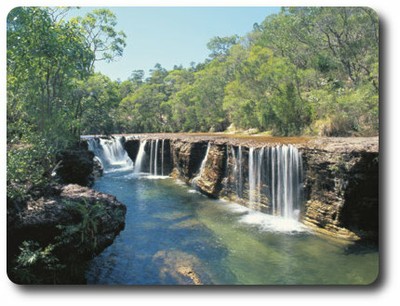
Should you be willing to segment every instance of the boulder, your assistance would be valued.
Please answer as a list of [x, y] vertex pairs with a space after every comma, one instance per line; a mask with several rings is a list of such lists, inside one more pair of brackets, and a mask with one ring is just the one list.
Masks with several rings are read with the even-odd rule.
[[[124, 227], [125, 221], [126, 207], [113, 196], [95, 191], [79, 185], [73, 184], [58, 187], [58, 195], [50, 196], [28, 201], [26, 208], [8, 222], [8, 253], [16, 253], [20, 244], [24, 241], [36, 241], [43, 245], [54, 244], [58, 246], [58, 254], [78, 258], [90, 258], [99, 253], [105, 248], [112, 243], [114, 239]], [[75, 231], [68, 236], [64, 230], [75, 226]], [[90, 233], [89, 239], [82, 239], [83, 235]], [[91, 225], [84, 225], [88, 221], [92, 222]], [[64, 241], [58, 241], [62, 235]], [[79, 250], [75, 247], [79, 245]]]
[[58, 166], [56, 170], [56, 173], [60, 180], [64, 184], [78, 184], [82, 186], [89, 186], [93, 183], [94, 179], [93, 175], [94, 163], [94, 154], [90, 151], [85, 148], [78, 148], [74, 149], [71, 149], [60, 152], [57, 157], [58, 162]]

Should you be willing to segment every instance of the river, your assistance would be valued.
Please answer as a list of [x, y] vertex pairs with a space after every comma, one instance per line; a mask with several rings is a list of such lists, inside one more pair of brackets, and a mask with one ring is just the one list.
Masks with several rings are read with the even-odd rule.
[[311, 232], [299, 222], [265, 214], [226, 201], [210, 199], [182, 183], [166, 176], [155, 176], [137, 173], [128, 168], [112, 168], [94, 183], [94, 190], [115, 195], [119, 201], [127, 205], [126, 226], [113, 243], [89, 263], [86, 273], [87, 283], [93, 284], [148, 285], [203, 284], [227, 285], [342, 284], [369, 284], [376, 279], [379, 269], [379, 258], [377, 248], [372, 246], [343, 243], [320, 237]]

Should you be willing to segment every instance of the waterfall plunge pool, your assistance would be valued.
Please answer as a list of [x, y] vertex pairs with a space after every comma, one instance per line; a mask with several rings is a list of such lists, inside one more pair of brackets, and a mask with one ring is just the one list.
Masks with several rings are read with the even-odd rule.
[[117, 171], [109, 171], [95, 182], [94, 189], [114, 195], [127, 206], [126, 226], [113, 243], [89, 263], [86, 274], [88, 284], [153, 285], [202, 284], [228, 285], [343, 284], [351, 285], [372, 283], [377, 277], [379, 269], [379, 256], [376, 247], [353, 244], [341, 244], [315, 235], [295, 221], [291, 223], [284, 219], [252, 211], [239, 205], [219, 200], [211, 200], [187, 186], [167, 177], [135, 174], [132, 169], [121, 168]]

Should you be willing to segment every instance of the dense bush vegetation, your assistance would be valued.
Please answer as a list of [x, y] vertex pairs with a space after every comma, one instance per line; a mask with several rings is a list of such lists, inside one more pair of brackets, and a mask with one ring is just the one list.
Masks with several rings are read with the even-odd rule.
[[205, 62], [188, 68], [176, 67], [170, 72], [156, 65], [149, 78], [143, 81], [143, 72], [135, 71], [130, 79], [119, 84], [121, 101], [116, 110], [114, 132], [158, 132], [225, 131], [232, 123], [236, 129], [255, 129], [283, 136], [304, 134], [334, 136], [347, 136], [376, 135], [378, 131], [378, 92], [379, 87], [378, 70], [379, 25], [376, 13], [366, 8], [291, 8], [282, 10], [280, 14], [270, 16], [260, 25], [255, 24], [253, 31], [243, 37], [215, 37], [209, 42], [210, 56]]
[[93, 72], [95, 62], [102, 59], [111, 60], [115, 57], [122, 55], [122, 50], [125, 45], [123, 33], [117, 33], [114, 29], [116, 22], [115, 17], [110, 11], [102, 9], [93, 11], [84, 18], [78, 18], [67, 21], [63, 18], [68, 9], [56, 9], [32, 7], [17, 7], [10, 12], [7, 19], [7, 182], [8, 198], [13, 201], [27, 194], [32, 187], [47, 183], [56, 164], [56, 153], [76, 143], [83, 128], [95, 123], [97, 128], [104, 130], [112, 128], [109, 109], [118, 106], [118, 90], [107, 77], [98, 75]]

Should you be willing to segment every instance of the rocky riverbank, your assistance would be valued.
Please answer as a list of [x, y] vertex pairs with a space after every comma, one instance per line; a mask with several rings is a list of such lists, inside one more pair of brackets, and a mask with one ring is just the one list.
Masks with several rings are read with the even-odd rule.
[[126, 207], [113, 196], [95, 191], [83, 185], [89, 185], [93, 182], [94, 174], [99, 175], [100, 170], [93, 161], [94, 154], [83, 148], [60, 153], [60, 161], [55, 179], [59, 183], [54, 183], [25, 196], [26, 200], [18, 203], [9, 199], [7, 205], [7, 233], [8, 275], [13, 282], [21, 284], [51, 284], [55, 283], [66, 284], [85, 283], [84, 266], [87, 260], [98, 254], [113, 242], [115, 238], [124, 227], [125, 221]]

